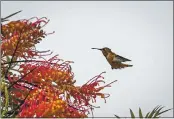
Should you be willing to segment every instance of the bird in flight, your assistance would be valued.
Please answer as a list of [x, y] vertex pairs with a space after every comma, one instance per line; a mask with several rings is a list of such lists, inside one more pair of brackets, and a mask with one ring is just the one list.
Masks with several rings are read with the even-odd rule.
[[125, 64], [121, 62], [132, 61], [128, 59], [116, 54], [113, 52], [112, 52], [110, 48], [106, 47], [103, 48], [93, 48], [91, 49], [96, 49], [102, 51], [103, 54], [107, 60], [109, 64], [110, 64], [112, 69], [121, 69], [127, 67], [131, 67], [134, 65]]

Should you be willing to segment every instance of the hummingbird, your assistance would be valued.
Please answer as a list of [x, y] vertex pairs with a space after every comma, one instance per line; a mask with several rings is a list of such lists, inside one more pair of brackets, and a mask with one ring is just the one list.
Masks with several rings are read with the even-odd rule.
[[131, 67], [134, 65], [125, 64], [121, 62], [132, 61], [119, 55], [114, 53], [115, 52], [112, 52], [110, 48], [106, 47], [102, 48], [90, 48], [92, 49], [96, 49], [102, 51], [103, 54], [108, 62], [111, 66], [112, 69], [121, 69], [127, 67]]

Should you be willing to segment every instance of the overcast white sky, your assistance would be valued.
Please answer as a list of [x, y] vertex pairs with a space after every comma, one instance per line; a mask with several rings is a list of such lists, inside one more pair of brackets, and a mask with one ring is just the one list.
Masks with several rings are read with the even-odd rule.
[[[112, 87], [105, 89], [103, 92], [112, 94], [111, 95], [104, 104], [104, 100], [98, 99], [96, 105], [102, 107], [94, 110], [94, 116], [111, 117], [115, 114], [122, 116], [130, 116], [129, 109], [130, 107], [138, 116], [138, 108], [141, 107], [143, 112], [146, 113], [152, 110], [155, 106], [160, 105], [166, 106], [166, 109], [173, 108], [173, 1], [123, 1], [125, 2], [117, 1], [74, 1], [36, 2], [32, 1], [28, 2], [21, 1], [17, 2], [2, 2], [1, 3], [1, 16], [3, 17], [20, 10], [24, 11], [11, 18], [11, 20], [26, 19], [30, 18], [34, 16], [41, 17], [47, 17], [51, 22], [44, 28], [48, 32], [55, 31], [55, 34], [47, 36], [38, 46], [38, 49], [43, 50], [49, 50], [54, 51], [54, 54], [58, 54], [65, 60], [71, 60], [75, 62], [72, 67], [78, 85], [84, 84], [88, 80], [94, 76], [106, 70], [105, 78], [104, 80], [108, 83], [116, 79], [119, 80]], [[100, 51], [90, 49], [94, 47], [100, 48], [105, 47], [109, 47], [116, 53], [133, 61], [128, 63], [133, 65], [133, 67], [120, 70], [112, 70]], [[171, 111], [163, 115], [169, 117], [173, 116], [173, 112]]]

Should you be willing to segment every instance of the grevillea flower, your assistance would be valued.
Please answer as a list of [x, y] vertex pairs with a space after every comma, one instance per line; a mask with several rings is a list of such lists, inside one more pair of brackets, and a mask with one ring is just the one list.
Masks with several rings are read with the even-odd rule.
[[[111, 83], [116, 82], [114, 81], [105, 85], [101, 85], [105, 83], [103, 80], [104, 78], [102, 75], [104, 72], [96, 76], [91, 79], [85, 84], [81, 86], [76, 86], [75, 83], [74, 74], [72, 71], [71, 65], [72, 61], [63, 61], [56, 55], [47, 60], [46, 60], [45, 56], [51, 55], [50, 51], [40, 51], [36, 50], [35, 45], [38, 43], [47, 35], [41, 28], [50, 21], [45, 18], [34, 18], [27, 20], [23, 20], [13, 21], [6, 24], [2, 25], [1, 44], [1, 71], [6, 81], [8, 88], [9, 94], [11, 98], [9, 104], [19, 105], [15, 108], [11, 105], [11, 111], [7, 114], [12, 114], [17, 113], [16, 117], [50, 117], [57, 117], [63, 118], [67, 117], [71, 118], [76, 117], [82, 118], [87, 117], [89, 112], [92, 107], [91, 102], [95, 103], [97, 96], [104, 99], [110, 96], [109, 94], [105, 94], [101, 92], [105, 87], [109, 87]], [[5, 100], [5, 97], [2, 92], [2, 100]], [[34, 20], [34, 22], [31, 21]]]
[[[40, 89], [36, 89], [31, 92], [29, 96], [25, 102], [22, 106], [21, 109], [23, 110], [19, 113], [18, 117], [35, 117], [33, 116], [40, 117], [61, 117], [59, 118], [66, 117], [85, 117], [87, 116], [83, 113], [79, 112], [79, 111], [72, 108], [67, 105], [67, 102], [66, 102], [58, 96], [59, 94], [60, 93], [55, 93], [51, 92], [52, 90], [45, 89], [47, 90]], [[72, 112], [74, 112], [73, 114], [72, 116]], [[27, 114], [28, 113], [30, 114]]]
[[15, 50], [15, 56], [19, 58], [21, 57], [26, 59], [34, 56], [38, 54], [37, 53], [35, 50], [35, 44], [39, 43], [46, 35], [46, 33], [42, 30], [40, 29], [42, 28], [41, 24], [43, 23], [47, 24], [48, 20], [44, 18], [42, 19], [36, 19], [36, 21], [34, 22], [30, 22], [30, 20], [23, 20], [13, 21], [8, 23], [4, 25], [2, 25], [1, 44], [1, 57], [8, 56], [8, 55], [12, 56]]

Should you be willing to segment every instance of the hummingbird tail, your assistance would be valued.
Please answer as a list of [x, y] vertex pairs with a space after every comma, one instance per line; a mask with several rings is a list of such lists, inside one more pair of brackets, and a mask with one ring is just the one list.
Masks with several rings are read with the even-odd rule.
[[127, 65], [128, 67], [132, 67], [134, 65]]
[[120, 63], [117, 63], [113, 64], [111, 68], [114, 69], [120, 69], [128, 67], [132, 67], [133, 65], [126, 64]]
[[134, 65], [124, 64], [122, 62], [121, 67], [121, 68], [130, 67], [132, 67]]

